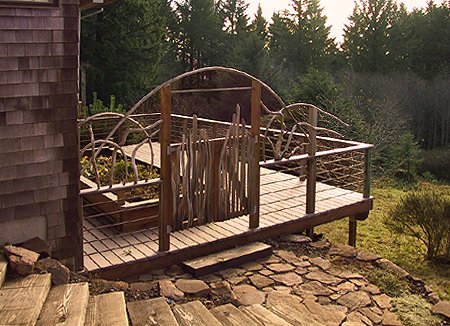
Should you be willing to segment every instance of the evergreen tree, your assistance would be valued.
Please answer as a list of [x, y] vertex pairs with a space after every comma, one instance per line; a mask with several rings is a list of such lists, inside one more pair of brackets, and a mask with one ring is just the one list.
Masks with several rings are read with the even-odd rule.
[[179, 22], [179, 34], [176, 41], [179, 49], [179, 57], [183, 64], [184, 70], [191, 70], [209, 65], [222, 64], [224, 58], [225, 40], [224, 38], [225, 34], [222, 30], [223, 23], [219, 14], [219, 9], [217, 4], [212, 0], [187, 0], [177, 5], [176, 11]]
[[259, 6], [254, 18], [248, 28], [248, 30], [245, 34], [241, 34], [240, 38], [231, 51], [227, 63], [232, 66], [247, 72], [263, 79], [268, 76], [267, 72], [270, 67], [268, 63], [268, 56], [266, 44], [267, 42], [267, 22], [263, 16], [261, 7]]
[[219, 9], [221, 14], [224, 28], [228, 35], [239, 37], [246, 32], [248, 23], [248, 18], [246, 14], [246, 11], [249, 5], [243, 0], [227, 0], [220, 2]]
[[391, 53], [391, 31], [396, 22], [397, 14], [397, 7], [392, 0], [359, 0], [355, 5], [353, 12], [350, 18], [350, 24], [345, 27], [345, 34], [343, 46], [342, 46], [350, 65], [357, 71], [367, 71], [372, 72], [389, 70], [392, 66]]
[[101, 100], [107, 101], [110, 95], [115, 95], [118, 102], [130, 105], [155, 86], [159, 82], [162, 71], [160, 66], [161, 58], [166, 54], [167, 46], [166, 38], [167, 32], [167, 16], [169, 12], [169, 7], [165, 0], [122, 0], [105, 7], [104, 11], [97, 15], [84, 19], [82, 25], [81, 60], [87, 68], [87, 95], [91, 96], [95, 90]]
[[271, 38], [270, 45], [271, 52], [278, 61], [286, 63], [292, 75], [297, 75], [306, 72], [309, 67], [322, 67], [328, 65], [331, 54], [335, 46], [333, 40], [329, 38], [330, 27], [326, 27], [326, 17], [322, 13], [323, 9], [319, 6], [319, 0], [292, 0], [293, 14], [287, 12], [273, 15], [273, 23], [270, 27]]

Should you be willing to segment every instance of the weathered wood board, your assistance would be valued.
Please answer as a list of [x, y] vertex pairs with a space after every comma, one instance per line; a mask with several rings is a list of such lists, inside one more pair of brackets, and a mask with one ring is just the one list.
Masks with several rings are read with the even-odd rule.
[[265, 308], [258, 304], [250, 306], [243, 306], [240, 308], [242, 312], [246, 314], [253, 321], [246, 325], [256, 325], [269, 326], [273, 325], [284, 326], [289, 326], [293, 325], [286, 321]]
[[129, 326], [125, 303], [124, 292], [113, 292], [111, 293], [103, 294], [91, 297], [89, 301], [87, 311], [86, 313], [85, 326]]
[[227, 326], [243, 326], [247, 325], [248, 326], [252, 325], [257, 326], [264, 325], [259, 323], [249, 317], [244, 313], [233, 305], [231, 304], [227, 304], [225, 305], [219, 306], [212, 309], [210, 311], [219, 321], [222, 325]]
[[272, 252], [272, 247], [260, 242], [256, 242], [250, 244], [230, 249], [220, 252], [186, 261], [182, 263], [183, 268], [188, 272], [196, 276], [200, 276], [215, 272], [222, 269], [231, 267], [270, 255]]
[[221, 326], [221, 324], [207, 309], [201, 302], [197, 301], [194, 301], [180, 305], [176, 305], [173, 309], [174, 314], [180, 326]]
[[21, 325], [35, 325], [43, 305], [46, 299], [51, 286], [51, 274], [44, 274], [42, 275], [31, 275], [21, 279], [7, 283], [0, 289], [0, 325], [4, 326]]
[[4, 282], [6, 277], [7, 267], [7, 263], [3, 255], [1, 253], [0, 256], [0, 288], [1, 288]]
[[165, 298], [161, 298], [157, 298], [148, 300], [131, 302], [127, 303], [127, 307], [131, 322], [133, 326], [155, 326], [159, 325], [170, 326], [179, 326], [172, 311]]
[[58, 325], [61, 326], [65, 325], [70, 326], [83, 326], [85, 321], [86, 310], [89, 299], [89, 292], [88, 283], [75, 283], [71, 284], [62, 285], [51, 288], [46, 301], [39, 316], [36, 326]]

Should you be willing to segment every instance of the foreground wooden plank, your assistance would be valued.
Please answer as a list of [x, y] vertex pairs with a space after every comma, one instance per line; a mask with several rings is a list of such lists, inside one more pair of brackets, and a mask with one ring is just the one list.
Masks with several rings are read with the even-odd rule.
[[174, 314], [180, 326], [221, 326], [220, 322], [211, 314], [201, 302], [197, 301], [193, 301], [185, 304], [175, 306], [173, 309]]
[[89, 289], [87, 283], [74, 283], [72, 284], [61, 285], [52, 288], [49, 293], [36, 325], [38, 326], [55, 325], [81, 326], [84, 325], [86, 310], [89, 299]]
[[31, 275], [22, 279], [7, 283], [0, 289], [0, 325], [4, 326], [21, 325], [35, 325], [43, 305], [47, 297], [51, 284], [51, 274], [44, 274], [42, 275]]
[[253, 321], [246, 325], [256, 325], [269, 326], [273, 325], [284, 326], [293, 326], [283, 319], [279, 317], [259, 304], [256, 304], [251, 306], [242, 306], [240, 309]]
[[225, 305], [219, 306], [212, 309], [210, 311], [218, 320], [222, 325], [227, 326], [242, 326], [246, 325], [248, 326], [253, 325], [258, 326], [264, 324], [259, 323], [247, 316], [247, 315], [231, 304], [227, 304]]
[[1, 253], [0, 256], [0, 288], [1, 288], [4, 282], [6, 277], [7, 267], [7, 263], [3, 255]]
[[215, 272], [216, 271], [234, 266], [270, 255], [272, 252], [272, 247], [260, 242], [256, 242], [246, 245], [230, 249], [217, 253], [187, 261], [182, 263], [183, 268], [190, 273], [196, 276], [200, 276]]
[[165, 299], [163, 297], [142, 301], [129, 302], [127, 305], [128, 312], [130, 317], [130, 320], [133, 326], [155, 326], [159, 325], [170, 326], [178, 326], [176, 319], [169, 306]]
[[111, 293], [103, 294], [91, 297], [88, 304], [86, 315], [85, 326], [129, 326], [126, 310], [124, 294], [123, 292], [113, 292]]

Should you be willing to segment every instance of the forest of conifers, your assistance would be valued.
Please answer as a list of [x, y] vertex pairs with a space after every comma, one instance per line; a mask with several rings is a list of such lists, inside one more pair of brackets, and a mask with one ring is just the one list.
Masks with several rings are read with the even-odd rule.
[[354, 10], [344, 31], [344, 41], [340, 45], [333, 39], [319, 0], [292, 0], [286, 11], [274, 13], [270, 20], [266, 20], [261, 9], [251, 18], [246, 13], [248, 5], [245, 0], [118, 0], [99, 13], [82, 19], [81, 60], [87, 75], [87, 95], [97, 92], [99, 97], [108, 103], [109, 95], [115, 95], [117, 101], [128, 107], [158, 84], [182, 72], [206, 66], [217, 65], [237, 68], [258, 77], [277, 91], [288, 102], [309, 102], [325, 109], [352, 125], [352, 129], [347, 136], [374, 143], [377, 149], [374, 159], [380, 169], [392, 167], [392, 159], [418, 146], [427, 150], [449, 148], [450, 137], [450, 3], [430, 1], [425, 8], [409, 11], [392, 0], [356, 0]]

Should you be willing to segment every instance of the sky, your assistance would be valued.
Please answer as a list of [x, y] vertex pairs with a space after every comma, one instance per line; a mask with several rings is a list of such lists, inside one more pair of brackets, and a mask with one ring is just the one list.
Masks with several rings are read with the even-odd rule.
[[[344, 38], [342, 37], [344, 25], [348, 22], [348, 18], [352, 13], [354, 5], [354, 0], [320, 0], [321, 4], [324, 9], [323, 12], [328, 18], [328, 25], [331, 26], [331, 34], [333, 38], [334, 36], [339, 43]], [[291, 0], [245, 0], [249, 4], [248, 13], [252, 20], [255, 14], [259, 3], [260, 3], [263, 11], [263, 15], [270, 21], [273, 12], [291, 8], [290, 7]], [[425, 7], [427, 0], [405, 0], [396, 2], [403, 2], [409, 10], [411, 10], [416, 7], [421, 8]], [[436, 1], [435, 2], [440, 3], [440, 1]]]

